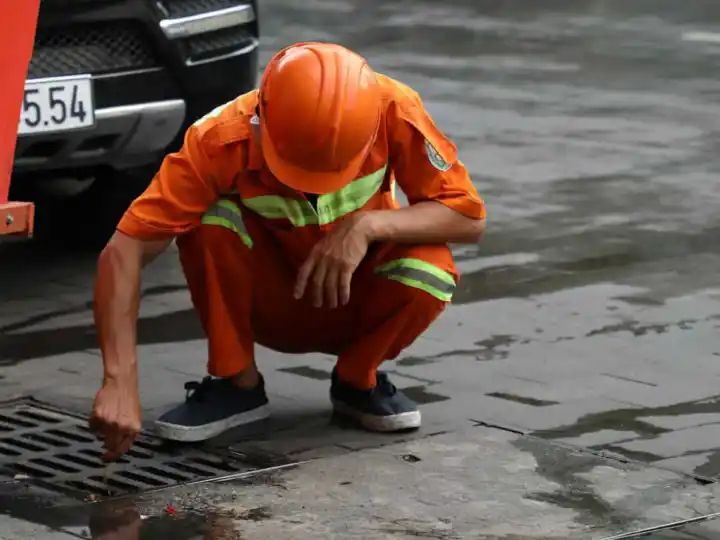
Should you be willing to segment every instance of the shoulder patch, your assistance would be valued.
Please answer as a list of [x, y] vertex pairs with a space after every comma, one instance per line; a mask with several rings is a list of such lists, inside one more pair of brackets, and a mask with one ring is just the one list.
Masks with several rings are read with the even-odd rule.
[[428, 139], [425, 139], [425, 143], [424, 143], [429, 162], [431, 163], [431, 165], [442, 172], [446, 172], [450, 169], [452, 165], [444, 160], [440, 154]]

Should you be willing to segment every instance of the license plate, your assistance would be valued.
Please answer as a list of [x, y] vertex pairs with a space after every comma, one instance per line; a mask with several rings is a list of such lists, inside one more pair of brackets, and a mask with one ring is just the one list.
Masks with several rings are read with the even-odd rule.
[[23, 134], [32, 134], [71, 130], [86, 128], [94, 125], [95, 121], [94, 108], [91, 77], [87, 76], [41, 79], [26, 81], [18, 133]]

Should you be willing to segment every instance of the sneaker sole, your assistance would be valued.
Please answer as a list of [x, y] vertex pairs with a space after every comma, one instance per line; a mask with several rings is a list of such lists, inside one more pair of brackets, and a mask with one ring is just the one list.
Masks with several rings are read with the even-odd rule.
[[332, 403], [336, 413], [356, 420], [362, 427], [370, 431], [379, 432], [391, 432], [415, 429], [421, 427], [421, 415], [420, 411], [412, 411], [389, 416], [382, 416], [363, 413], [340, 401], [332, 398]]
[[270, 417], [270, 409], [267, 404], [251, 410], [237, 414], [221, 420], [198, 426], [185, 426], [167, 423], [159, 420], [155, 422], [155, 429], [157, 434], [164, 439], [181, 442], [197, 442], [207, 440], [216, 436], [230, 429], [262, 420]]

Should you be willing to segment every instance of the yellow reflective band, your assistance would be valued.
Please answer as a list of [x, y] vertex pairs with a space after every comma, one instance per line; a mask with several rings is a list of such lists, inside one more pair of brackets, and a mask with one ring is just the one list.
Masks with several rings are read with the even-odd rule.
[[263, 217], [269, 219], [287, 219], [296, 227], [311, 225], [323, 225], [331, 223], [344, 216], [363, 207], [381, 187], [387, 169], [387, 165], [369, 175], [357, 179], [336, 192], [318, 196], [317, 212], [307, 200], [289, 198], [273, 195], [267, 195], [243, 199], [243, 205]]
[[455, 280], [451, 274], [431, 264], [419, 259], [409, 258], [404, 258], [391, 261], [375, 269], [375, 273], [387, 278], [425, 291], [443, 301], [449, 302], [456, 287]]
[[357, 179], [336, 192], [322, 195], [318, 198], [318, 206], [319, 224], [325, 224], [332, 223], [341, 217], [363, 207], [381, 187], [387, 168], [387, 164], [380, 169], [371, 174]]
[[387, 279], [399, 282], [407, 286], [419, 289], [424, 291], [444, 302], [450, 302], [452, 299], [452, 293], [447, 293], [439, 290], [421, 281], [414, 279], [398, 275], [385, 275]]
[[267, 195], [243, 199], [243, 205], [265, 218], [270, 219], [288, 219], [294, 226], [298, 227], [318, 223], [318, 217], [314, 210], [308, 201], [288, 198], [272, 195]]
[[441, 281], [448, 285], [455, 286], [455, 279], [449, 272], [445, 271], [434, 265], [420, 259], [412, 258], [403, 258], [399, 259], [393, 260], [377, 268], [376, 271], [380, 273], [383, 272], [388, 272], [398, 268], [408, 268], [423, 271], [433, 275]]

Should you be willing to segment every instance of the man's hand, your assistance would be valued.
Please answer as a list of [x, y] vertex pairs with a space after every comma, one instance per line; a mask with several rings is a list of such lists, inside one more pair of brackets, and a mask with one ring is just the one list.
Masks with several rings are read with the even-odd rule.
[[103, 458], [109, 461], [116, 460], [129, 449], [141, 427], [141, 411], [138, 392], [136, 357], [136, 327], [139, 305], [141, 268], [168, 247], [171, 238], [144, 242], [117, 231], [99, 257], [94, 299], [94, 310], [96, 326], [103, 358], [104, 374], [102, 386], [96, 395], [90, 426], [104, 442], [106, 451]]
[[313, 305], [318, 308], [324, 305], [332, 309], [349, 302], [352, 275], [366, 254], [371, 240], [368, 227], [365, 226], [364, 213], [359, 213], [337, 223], [331, 232], [316, 244], [299, 271], [295, 288], [295, 298], [300, 300], [304, 295], [309, 282], [313, 291]]
[[141, 429], [141, 410], [136, 377], [131, 376], [124, 379], [106, 379], [96, 395], [89, 427], [103, 440], [103, 445], [106, 451], [103, 456], [104, 461], [114, 461], [128, 451]]

